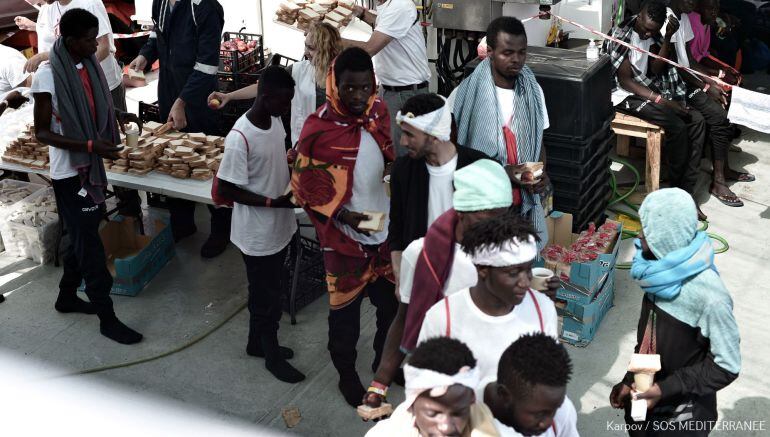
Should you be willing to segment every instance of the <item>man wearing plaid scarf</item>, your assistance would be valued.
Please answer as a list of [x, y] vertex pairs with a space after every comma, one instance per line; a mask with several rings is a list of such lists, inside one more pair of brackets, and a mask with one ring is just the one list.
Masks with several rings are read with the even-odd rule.
[[[699, 164], [706, 134], [706, 125], [702, 114], [685, 106], [686, 88], [675, 67], [669, 67], [656, 75], [649, 74], [649, 56], [641, 51], [633, 50], [616, 42], [606, 40], [603, 49], [611, 58], [615, 88], [612, 95], [612, 100], [618, 111], [629, 114], [659, 126], [665, 130], [666, 149], [669, 173], [668, 178], [670, 186], [680, 188], [693, 195], [699, 172]], [[631, 17], [612, 30], [612, 37], [649, 52], [655, 46], [661, 46], [661, 30], [666, 18], [666, 5], [660, 0], [648, 0], [643, 6], [639, 14]], [[698, 209], [699, 219], [705, 220], [706, 216]]]

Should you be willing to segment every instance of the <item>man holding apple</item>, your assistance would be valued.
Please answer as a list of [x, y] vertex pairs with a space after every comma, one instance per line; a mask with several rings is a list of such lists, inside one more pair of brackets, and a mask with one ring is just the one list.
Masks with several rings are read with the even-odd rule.
[[[153, 0], [152, 17], [155, 26], [146, 44], [130, 65], [132, 70], [146, 71], [156, 59], [160, 61], [158, 100], [161, 118], [173, 123], [174, 129], [190, 132], [202, 132], [210, 135], [218, 133], [217, 113], [207, 106], [207, 96], [216, 89], [219, 60], [220, 38], [224, 23], [224, 12], [217, 0]], [[201, 250], [201, 256], [208, 258], [214, 257], [224, 252], [229, 240], [231, 210], [227, 208], [211, 208], [211, 234]], [[195, 203], [179, 199], [170, 199], [171, 224], [174, 237], [178, 241], [197, 232], [194, 220]]]

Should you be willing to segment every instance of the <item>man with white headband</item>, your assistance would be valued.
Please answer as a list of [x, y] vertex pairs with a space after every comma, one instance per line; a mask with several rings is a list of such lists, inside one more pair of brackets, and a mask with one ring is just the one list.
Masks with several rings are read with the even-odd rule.
[[421, 94], [407, 100], [396, 118], [401, 130], [400, 145], [407, 150], [408, 155], [397, 158], [393, 166], [390, 177], [391, 199], [390, 220], [388, 238], [393, 264], [394, 274], [398, 277], [400, 269], [401, 254], [411, 242], [425, 236], [430, 225], [442, 214], [453, 207], [454, 171], [481, 159], [488, 158], [484, 153], [468, 148], [457, 146], [450, 141], [452, 117], [443, 97], [436, 94]]
[[470, 256], [478, 274], [478, 281], [475, 286], [448, 296], [431, 307], [425, 317], [419, 336], [419, 341], [439, 336], [450, 336], [468, 344], [478, 361], [478, 367], [482, 381], [496, 378], [499, 360], [507, 346], [525, 334], [539, 331], [557, 339], [557, 316], [554, 304], [546, 295], [530, 288], [532, 266], [537, 254], [537, 239], [535, 229], [513, 212], [508, 214], [479, 222], [465, 232], [462, 243], [463, 250]]
[[379, 423], [366, 434], [367, 437], [379, 437], [456, 436], [487, 437], [498, 436], [492, 415], [488, 407], [476, 399], [474, 391], [479, 384], [479, 374], [476, 360], [469, 347], [457, 340], [445, 337], [440, 337], [423, 342], [415, 350], [405, 368], [406, 385], [406, 400], [398, 406], [390, 418]]
[[[455, 172], [454, 179], [453, 207], [438, 218], [429, 228], [424, 238], [420, 238], [409, 244], [402, 254], [398, 288], [400, 301], [397, 313], [389, 329], [384, 348], [382, 359], [364, 400], [365, 405], [376, 408], [386, 397], [388, 387], [393, 381], [406, 354], [415, 349], [425, 315], [432, 306], [446, 296], [468, 289], [477, 283], [478, 274], [472, 260], [461, 248], [459, 243], [463, 241], [466, 230], [476, 223], [497, 216], [506, 216], [512, 204], [512, 192], [510, 179], [502, 166], [491, 159], [481, 159]], [[555, 294], [559, 286], [558, 278], [548, 282], [549, 292]]]

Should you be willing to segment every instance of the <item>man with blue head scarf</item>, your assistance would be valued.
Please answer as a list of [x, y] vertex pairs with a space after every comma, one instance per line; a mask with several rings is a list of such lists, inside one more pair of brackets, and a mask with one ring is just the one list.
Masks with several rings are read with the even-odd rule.
[[[660, 422], [669, 422], [677, 435], [708, 435], [710, 428], [703, 430], [703, 425], [717, 420], [716, 393], [738, 378], [741, 363], [739, 330], [732, 312], [732, 298], [724, 285], [714, 264], [714, 252], [709, 238], [704, 231], [698, 231], [697, 210], [691, 196], [680, 188], [658, 190], [647, 196], [640, 209], [642, 231], [635, 243], [637, 251], [630, 274], [645, 292], [638, 327], [636, 353], [660, 355], [662, 367], [655, 376], [655, 383], [649, 390], [635, 395], [635, 399], [646, 399], [648, 408], [647, 421], [654, 425], [637, 427], [646, 430], [633, 435], [652, 435], [654, 429], [666, 429]], [[626, 408], [626, 421], [631, 425], [630, 401], [634, 375], [629, 371], [622, 382], [613, 387], [610, 399], [613, 408]], [[692, 434], [680, 430], [700, 430]]]

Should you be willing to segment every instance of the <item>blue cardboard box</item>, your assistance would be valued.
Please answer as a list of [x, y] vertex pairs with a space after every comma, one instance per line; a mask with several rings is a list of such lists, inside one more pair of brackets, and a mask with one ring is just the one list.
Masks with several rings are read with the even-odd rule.
[[[582, 304], [587, 304], [593, 301], [595, 297], [609, 276], [613, 276], [622, 234], [622, 223], [607, 219], [607, 222], [617, 225], [617, 235], [609, 253], [599, 255], [594, 261], [582, 262], [575, 261], [568, 265], [546, 261], [545, 267], [551, 269], [559, 276], [568, 274], [570, 281], [562, 281], [562, 287], [557, 293], [557, 298]], [[549, 233], [549, 244], [558, 244], [568, 249], [580, 235], [572, 233], [572, 215], [555, 211], [546, 219]]]
[[156, 220], [144, 228], [148, 235], [139, 235], [134, 219], [130, 217], [116, 216], [99, 231], [107, 257], [108, 268], [113, 276], [112, 294], [136, 296], [165, 265], [175, 254], [174, 242], [170, 226], [161, 220]]
[[613, 305], [614, 299], [614, 288], [615, 282], [614, 273], [608, 276], [593, 301], [584, 304], [569, 300], [564, 303], [556, 304], [560, 322], [559, 335], [563, 341], [576, 346], [586, 346], [592, 341], [605, 315]]

